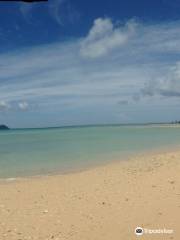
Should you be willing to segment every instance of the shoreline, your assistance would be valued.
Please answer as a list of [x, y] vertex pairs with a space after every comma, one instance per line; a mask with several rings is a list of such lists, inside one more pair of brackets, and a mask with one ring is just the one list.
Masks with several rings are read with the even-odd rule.
[[146, 159], [146, 155], [153, 156], [165, 154], [174, 153], [178, 153], [179, 151], [179, 147], [177, 144], [176, 146], [172, 146], [167, 149], [165, 147], [154, 149], [141, 151], [137, 153], [134, 153], [126, 154], [118, 158], [116, 158], [103, 162], [100, 161], [92, 164], [75, 167], [70, 168], [61, 170], [53, 171], [46, 173], [30, 175], [26, 175], [14, 177], [6, 177], [0, 178], [0, 184], [17, 181], [29, 180], [34, 179], [40, 179], [49, 177], [58, 176], [70, 175], [93, 170], [97, 168], [107, 167], [116, 164], [122, 164], [130, 161], [134, 162], [134, 159], [138, 159], [142, 158]]

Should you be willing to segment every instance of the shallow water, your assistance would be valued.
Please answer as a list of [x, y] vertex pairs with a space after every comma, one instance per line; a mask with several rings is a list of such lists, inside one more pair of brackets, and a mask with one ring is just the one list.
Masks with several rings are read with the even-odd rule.
[[171, 148], [172, 147], [180, 147], [180, 127], [154, 126], [137, 125], [135, 126], [99, 126], [59, 128], [39, 129], [28, 129], [18, 130], [0, 131], [0, 178], [11, 178], [15, 177], [36, 175], [57, 172], [71, 171], [80, 168], [108, 162], [110, 160], [121, 158], [146, 151]]

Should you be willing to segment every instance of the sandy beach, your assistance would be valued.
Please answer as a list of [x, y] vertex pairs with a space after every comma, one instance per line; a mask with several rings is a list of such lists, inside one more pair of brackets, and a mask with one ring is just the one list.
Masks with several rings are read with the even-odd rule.
[[[126, 161], [114, 162], [114, 163], [92, 169], [74, 173], [62, 175], [49, 176], [20, 179], [13, 181], [0, 181], [0, 240], [48, 240], [52, 239], [57, 240], [108, 240], [157, 239], [180, 239], [180, 179], [179, 175], [180, 169], [180, 152], [175, 151], [167, 153], [158, 153], [146, 156], [142, 155]], [[138, 226], [151, 230], [160, 229], [173, 230], [173, 233], [164, 233], [155, 234], [146, 233], [141, 236], [135, 236], [134, 229]]]

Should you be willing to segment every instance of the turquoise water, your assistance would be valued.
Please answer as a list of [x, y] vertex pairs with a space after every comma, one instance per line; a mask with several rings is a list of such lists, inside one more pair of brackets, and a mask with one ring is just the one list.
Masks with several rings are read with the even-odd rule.
[[59, 172], [69, 171], [107, 162], [110, 160], [120, 159], [126, 156], [148, 150], [156, 150], [161, 148], [166, 149], [170, 147], [180, 147], [180, 128], [176, 127], [148, 126], [141, 126], [100, 126], [65, 128], [35, 129], [0, 131], [0, 178], [8, 178], [22, 176], [26, 176]]

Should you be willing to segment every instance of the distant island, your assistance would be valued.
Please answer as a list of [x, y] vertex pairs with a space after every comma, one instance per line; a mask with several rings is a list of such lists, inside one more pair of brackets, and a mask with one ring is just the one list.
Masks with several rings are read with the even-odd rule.
[[0, 125], [0, 130], [9, 130], [9, 127], [5, 125]]
[[180, 124], [180, 121], [173, 121], [175, 122], [171, 122], [171, 124]]

